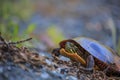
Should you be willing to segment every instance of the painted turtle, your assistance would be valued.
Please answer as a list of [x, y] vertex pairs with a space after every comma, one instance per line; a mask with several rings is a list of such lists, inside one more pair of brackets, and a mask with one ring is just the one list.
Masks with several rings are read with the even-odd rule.
[[80, 38], [72, 39], [64, 40], [60, 42], [60, 54], [69, 58], [72, 60], [79, 62], [84, 66], [88, 68], [94, 69], [92, 68], [96, 66], [100, 69], [98, 70], [102, 70], [106, 72], [106, 75], [111, 76], [119, 76], [120, 78], [120, 59], [116, 54], [115, 56], [115, 52], [110, 48], [106, 46], [105, 46], [97, 41], [89, 38], [81, 37]]

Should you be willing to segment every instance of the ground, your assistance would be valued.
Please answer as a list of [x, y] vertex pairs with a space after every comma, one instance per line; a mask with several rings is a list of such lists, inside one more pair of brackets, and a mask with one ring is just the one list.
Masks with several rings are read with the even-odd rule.
[[80, 63], [72, 61], [70, 59], [60, 55], [59, 52], [48, 52], [42, 51], [38, 49], [32, 48], [22, 47], [24, 46], [19, 47], [18, 48], [17, 43], [13, 43], [5, 41], [4, 38], [1, 37], [0, 46], [0, 80], [119, 80], [119, 78], [117, 77], [108, 77], [104, 72], [104, 71], [93, 70], [91, 71], [85, 69]]

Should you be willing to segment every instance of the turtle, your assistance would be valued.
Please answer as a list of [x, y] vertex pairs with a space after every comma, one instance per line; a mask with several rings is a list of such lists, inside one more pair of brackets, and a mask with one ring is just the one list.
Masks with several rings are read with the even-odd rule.
[[80, 64], [87, 68], [88, 69], [92, 70], [96, 67], [98, 69], [102, 71], [105, 71], [106, 75], [109, 76], [116, 76], [120, 77], [120, 59], [118, 55], [116, 55], [116, 52], [112, 49], [110, 47], [106, 46], [103, 44], [93, 39], [85, 37], [78, 37], [80, 38], [70, 39], [64, 40], [59, 43], [60, 47], [59, 50], [60, 54], [71, 59], [72, 60], [78, 62], [82, 63]]

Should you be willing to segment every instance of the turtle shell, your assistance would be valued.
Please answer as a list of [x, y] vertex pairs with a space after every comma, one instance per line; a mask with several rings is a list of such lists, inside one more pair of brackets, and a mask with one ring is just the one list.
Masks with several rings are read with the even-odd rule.
[[93, 56], [99, 60], [100, 60], [105, 63], [109, 64], [113, 64], [114, 62], [114, 56], [112, 51], [107, 48], [107, 46], [105, 46], [102, 44], [94, 40], [89, 38], [82, 37], [78, 39], [73, 39], [79, 44], [81, 44], [79, 45], [83, 48]]

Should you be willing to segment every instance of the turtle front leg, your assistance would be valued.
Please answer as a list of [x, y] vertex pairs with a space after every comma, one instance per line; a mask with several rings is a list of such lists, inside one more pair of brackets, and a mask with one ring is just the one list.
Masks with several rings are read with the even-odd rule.
[[87, 57], [87, 61], [86, 70], [92, 71], [94, 68], [95, 63], [94, 59], [92, 55], [90, 55]]

